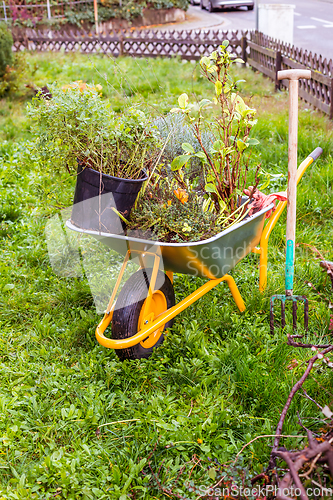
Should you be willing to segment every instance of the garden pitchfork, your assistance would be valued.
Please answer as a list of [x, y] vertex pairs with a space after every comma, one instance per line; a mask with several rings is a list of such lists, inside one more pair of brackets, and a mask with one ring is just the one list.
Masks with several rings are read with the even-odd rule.
[[293, 295], [294, 268], [295, 256], [296, 207], [297, 181], [297, 150], [298, 128], [298, 97], [299, 79], [311, 79], [311, 70], [300, 70], [292, 69], [278, 72], [278, 80], [289, 80], [289, 132], [288, 155], [288, 181], [287, 204], [286, 250], [285, 283], [285, 295], [275, 295], [271, 297], [270, 306], [270, 325], [271, 333], [274, 334], [274, 301], [278, 299], [281, 303], [281, 327], [285, 329], [285, 309], [286, 301], [292, 301], [293, 321], [293, 329], [296, 330], [297, 326], [297, 302], [304, 302], [304, 328], [307, 329], [308, 325], [308, 299], [304, 296]]

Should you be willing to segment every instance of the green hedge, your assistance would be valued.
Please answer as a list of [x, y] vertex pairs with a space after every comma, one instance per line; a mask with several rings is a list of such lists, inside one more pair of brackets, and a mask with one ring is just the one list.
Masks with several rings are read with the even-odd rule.
[[[99, 21], [106, 21], [113, 18], [125, 19], [129, 21], [141, 15], [144, 8], [160, 9], [179, 8], [187, 10], [189, 4], [189, 0], [155, 0], [148, 2], [145, 0], [123, 0], [121, 7], [119, 4], [119, 0], [100, 0], [98, 11]], [[84, 22], [94, 23], [94, 13], [90, 4], [88, 7], [83, 7], [79, 10], [69, 10], [65, 12], [67, 22], [81, 26], [83, 21]]]
[[13, 60], [12, 47], [13, 43], [13, 39], [11, 33], [7, 28], [6, 23], [0, 23], [0, 79], [5, 75], [7, 66], [11, 66]]
[[100, 0], [101, 6], [99, 10], [99, 17], [103, 20], [114, 18], [121, 18], [129, 20], [141, 15], [144, 8], [161, 9], [180, 8], [186, 11], [189, 5], [189, 0], [154, 0], [150, 2], [143, 0], [123, 0], [120, 8], [118, 0]]
[[[189, 5], [189, 0], [154, 0], [150, 1], [144, 0], [122, 0], [122, 3], [118, 0], [98, 0], [98, 11], [99, 21], [105, 21], [116, 18], [125, 19], [129, 21], [139, 16], [141, 16], [145, 8], [158, 9], [180, 8], [186, 11]], [[74, 8], [69, 4], [65, 11], [63, 19], [55, 18], [48, 19], [44, 18], [37, 21], [31, 17], [26, 18], [18, 18], [14, 20], [14, 25], [21, 25], [31, 27], [48, 24], [54, 27], [58, 27], [63, 24], [70, 23], [80, 27], [84, 24], [89, 23], [94, 24], [94, 10], [92, 4], [82, 4], [78, 7]], [[46, 10], [43, 14], [46, 15]]]

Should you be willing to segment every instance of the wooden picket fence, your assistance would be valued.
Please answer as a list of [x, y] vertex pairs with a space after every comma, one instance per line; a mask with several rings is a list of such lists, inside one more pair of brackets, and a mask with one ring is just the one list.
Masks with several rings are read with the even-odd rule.
[[301, 98], [327, 114], [333, 119], [333, 63], [332, 59], [328, 60], [316, 54], [309, 53], [305, 50], [274, 40], [258, 32], [251, 32], [246, 44], [250, 51], [247, 60], [249, 65], [274, 80], [276, 89], [288, 86], [288, 81], [284, 80], [279, 82], [276, 76], [278, 71], [282, 69], [302, 69], [306, 68], [311, 70], [311, 80], [300, 80], [299, 94]]
[[27, 49], [37, 51], [79, 51], [85, 53], [101, 53], [116, 57], [124, 55], [135, 57], [173, 57], [177, 56], [187, 60], [198, 60], [204, 55], [214, 50], [225, 40], [229, 41], [230, 51], [237, 57], [241, 57], [247, 64], [275, 81], [276, 89], [289, 86], [287, 81], [278, 82], [277, 77], [277, 72], [282, 69], [297, 68], [307, 68], [311, 70], [312, 77], [311, 81], [300, 80], [300, 95], [302, 99], [327, 114], [333, 119], [333, 64], [332, 59], [328, 61], [320, 56], [270, 38], [261, 33], [244, 31], [202, 30], [183, 31], [141, 30], [119, 30], [97, 35], [85, 32], [53, 32], [42, 33], [31, 30], [20, 34], [16, 34], [14, 38], [14, 50], [19, 51]]
[[28, 34], [16, 36], [14, 40], [14, 50], [21, 50], [25, 49], [41, 51], [79, 51], [85, 53], [103, 53], [116, 57], [124, 55], [135, 57], [173, 57], [177, 56], [189, 60], [198, 60], [204, 55], [212, 51], [226, 39], [228, 39], [233, 53], [238, 56], [242, 57], [242, 38], [247, 36], [247, 32], [229, 31], [202, 31], [198, 30], [186, 31], [180, 31], [138, 30], [120, 30], [103, 33], [98, 36], [85, 32], [42, 33], [31, 30]]

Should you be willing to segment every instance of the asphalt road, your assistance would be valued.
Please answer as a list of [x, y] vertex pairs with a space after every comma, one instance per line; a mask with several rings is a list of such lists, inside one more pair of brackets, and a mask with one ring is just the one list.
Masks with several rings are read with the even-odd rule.
[[[310, 52], [320, 54], [325, 58], [329, 59], [333, 59], [333, 0], [295, 0], [291, 1], [281, 0], [261, 0], [261, 3], [272, 3], [277, 4], [282, 3], [295, 5], [294, 30], [294, 45], [300, 48], [306, 49]], [[218, 28], [227, 30], [246, 29], [255, 29], [255, 12], [241, 9], [237, 10], [224, 10], [217, 11], [209, 15], [214, 17], [214, 29]], [[200, 6], [194, 6], [190, 8], [194, 15], [200, 16]], [[205, 10], [205, 20], [208, 13]], [[219, 17], [222, 21], [219, 27]]]

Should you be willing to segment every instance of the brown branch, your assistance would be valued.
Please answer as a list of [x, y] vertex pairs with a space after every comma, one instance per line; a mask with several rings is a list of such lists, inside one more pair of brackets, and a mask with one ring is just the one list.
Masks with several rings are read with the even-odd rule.
[[250, 480], [252, 485], [253, 485], [261, 479], [263, 479], [265, 480], [265, 484], [268, 484], [269, 478], [265, 473], [262, 473], [254, 477]]
[[[310, 433], [312, 437], [312, 434], [310, 430], [303, 425], [299, 412], [300, 411], [297, 411], [298, 421], [299, 419], [299, 424], [307, 433], [309, 439], [309, 435]], [[318, 436], [320, 435], [313, 433], [314, 434]], [[310, 444], [310, 439], [309, 442]]]
[[[313, 469], [315, 464], [323, 453], [326, 458], [325, 462], [331, 459], [331, 453], [333, 458], [333, 450], [331, 444], [332, 438], [330, 441], [318, 442], [311, 436], [309, 436], [309, 442], [310, 446], [299, 452], [278, 451], [274, 452], [274, 455], [284, 460], [290, 469], [278, 485], [279, 489], [283, 491], [289, 488], [293, 481], [295, 485], [301, 492], [301, 500], [307, 500], [308, 498], [301, 482], [300, 476], [298, 475], [298, 471], [303, 468], [304, 464], [314, 458], [309, 471], [301, 476], [309, 479], [308, 476]], [[277, 497], [278, 500], [282, 500], [286, 497], [278, 494]]]
[[311, 344], [297, 343], [292, 339], [295, 338], [301, 338], [304, 336], [300, 335], [295, 336], [293, 335], [289, 335], [288, 333], [288, 337], [287, 344], [294, 347], [306, 348], [310, 348], [314, 347], [318, 348], [322, 348], [324, 349], [329, 347], [333, 344], [321, 344], [323, 345]]
[[189, 412], [187, 416], [187, 418], [190, 417], [191, 414], [193, 409], [193, 403], [194, 405], [193, 400], [191, 400], [191, 407]]
[[161, 482], [160, 482], [158, 477], [157, 476], [154, 472], [151, 466], [151, 462], [148, 462], [148, 465], [153, 477], [154, 477], [155, 480], [160, 491], [164, 492], [163, 493], [171, 498], [177, 497], [178, 498], [181, 500], [185, 500], [185, 498], [180, 496], [178, 493], [173, 492], [173, 489], [169, 489], [165, 488]]
[[299, 469], [306, 459], [304, 460], [302, 456], [294, 463], [289, 456], [288, 452], [276, 452], [275, 456], [278, 456], [284, 460], [287, 464], [289, 468], [289, 473], [286, 474], [285, 479], [289, 474], [292, 479], [296, 487], [300, 489], [300, 494], [301, 500], [309, 500], [303, 485], [297, 473]]
[[333, 345], [332, 345], [320, 353], [318, 353], [314, 356], [308, 361], [308, 366], [300, 379], [294, 386], [291, 391], [289, 395], [286, 403], [281, 414], [280, 419], [277, 426], [276, 432], [276, 436], [274, 442], [270, 460], [269, 462], [267, 471], [272, 470], [275, 466], [276, 460], [274, 455], [278, 448], [285, 418], [293, 398], [298, 391], [300, 389], [310, 373], [314, 365], [317, 360], [319, 355], [323, 356], [329, 352], [333, 351]]
[[[247, 163], [245, 167], [244, 176], [243, 187], [241, 191], [243, 193], [245, 188], [246, 188], [247, 175], [249, 166], [248, 163]], [[240, 178], [238, 178], [238, 189], [240, 185]]]

